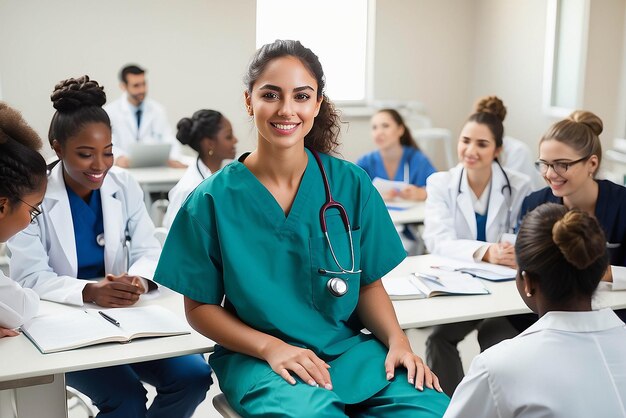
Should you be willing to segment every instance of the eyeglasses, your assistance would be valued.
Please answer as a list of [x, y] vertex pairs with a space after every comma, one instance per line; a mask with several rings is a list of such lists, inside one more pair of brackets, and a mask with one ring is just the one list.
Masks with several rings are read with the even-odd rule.
[[555, 162], [549, 163], [545, 161], [541, 160], [536, 161], [534, 164], [536, 168], [542, 175], [546, 174], [549, 168], [552, 168], [555, 173], [559, 175], [564, 175], [571, 166], [589, 159], [591, 155], [587, 156], [577, 160], [565, 162]]
[[35, 219], [42, 213], [41, 209], [33, 206], [21, 199], [19, 197], [18, 200], [26, 205], [31, 208], [30, 213], [31, 223], [34, 223]]

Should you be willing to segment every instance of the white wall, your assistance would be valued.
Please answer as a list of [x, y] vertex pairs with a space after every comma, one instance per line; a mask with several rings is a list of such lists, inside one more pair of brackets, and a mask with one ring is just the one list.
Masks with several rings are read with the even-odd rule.
[[255, 49], [255, 0], [222, 1], [188, 0], [181, 2], [143, 0], [123, 1], [69, 0], [57, 1], [31, 0], [27, 2], [0, 0], [0, 69], [3, 99], [23, 112], [24, 116], [45, 139], [53, 109], [49, 97], [56, 82], [67, 77], [88, 74], [105, 86], [109, 101], [119, 96], [117, 73], [125, 63], [136, 62], [148, 69], [149, 96], [165, 105], [173, 128], [179, 119], [201, 108], [214, 108], [223, 112], [233, 123], [235, 131], [242, 142], [241, 149], [249, 149], [252, 142], [250, 125], [244, 110], [242, 77], [248, 61]]
[[[229, 117], [240, 140], [239, 151], [245, 151], [254, 148], [253, 127], [243, 108], [241, 78], [255, 46], [255, 0], [187, 0], [183, 2], [140, 0], [129, 1], [63, 0], [56, 1], [32, 0], [26, 1], [0, 0], [0, 90], [5, 100], [22, 111], [29, 122], [46, 138], [52, 108], [49, 97], [55, 83], [63, 78], [88, 74], [105, 85], [109, 99], [119, 96], [117, 73], [122, 65], [134, 60], [148, 69], [149, 95], [166, 106], [172, 125], [199, 108], [215, 108]], [[378, 0], [376, 14], [374, 99], [418, 100], [424, 103], [435, 126], [451, 129], [455, 138], [477, 97], [494, 93], [503, 99], [509, 110], [505, 125], [508, 134], [527, 141], [534, 149], [539, 138], [553, 120], [542, 114], [543, 63], [546, 11], [546, 0]], [[626, 84], [620, 84], [624, 57], [624, 23], [626, 0], [593, 0], [591, 12], [584, 107], [597, 112], [605, 121], [604, 143], [608, 145], [625, 119], [617, 110], [625, 107]], [[351, 161], [372, 148], [368, 118], [345, 117], [342, 154]]]

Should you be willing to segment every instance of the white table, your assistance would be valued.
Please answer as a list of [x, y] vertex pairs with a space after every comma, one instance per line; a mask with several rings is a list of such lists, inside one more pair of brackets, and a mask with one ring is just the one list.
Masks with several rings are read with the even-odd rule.
[[[488, 295], [454, 296], [442, 296], [424, 299], [392, 301], [400, 324], [403, 329], [417, 328], [435, 325], [531, 312], [518, 294], [515, 281], [499, 282], [492, 282], [484, 280], [485, 285], [492, 293]], [[610, 291], [610, 284], [602, 282], [594, 298], [594, 308], [603, 307], [611, 307], [615, 309], [626, 308], [626, 291]], [[409, 274], [431, 265], [433, 257], [429, 255], [409, 257], [387, 275], [391, 277]]]
[[[198, 353], [207, 353], [213, 350], [214, 342], [192, 330], [192, 334], [170, 337], [136, 340], [129, 344], [103, 344], [59, 353], [43, 354], [23, 335], [0, 339], [0, 389], [17, 388], [16, 396], [19, 418], [67, 418], [67, 410], [65, 390], [65, 373], [74, 371], [98, 368]], [[175, 312], [184, 320], [183, 300], [182, 296], [162, 287], [161, 295], [155, 299], [139, 302], [138, 306], [149, 304], [158, 304]], [[75, 308], [44, 301], [41, 308], [45, 313]]]
[[139, 183], [144, 193], [144, 200], [149, 211], [153, 202], [149, 194], [155, 192], [167, 193], [182, 177], [186, 171], [186, 168], [156, 167], [149, 167], [145, 168], [132, 168], [127, 170]]
[[410, 204], [405, 202], [388, 202], [387, 205], [393, 223], [397, 225], [412, 224], [422, 224], [424, 221], [425, 202], [411, 202]]

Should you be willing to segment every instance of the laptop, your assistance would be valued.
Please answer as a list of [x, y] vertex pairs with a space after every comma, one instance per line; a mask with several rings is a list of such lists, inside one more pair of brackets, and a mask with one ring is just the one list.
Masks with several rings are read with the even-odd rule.
[[138, 142], [130, 145], [129, 149], [127, 151], [127, 155], [130, 161], [129, 162], [130, 168], [166, 166], [168, 161], [172, 145], [168, 143], [144, 143]]

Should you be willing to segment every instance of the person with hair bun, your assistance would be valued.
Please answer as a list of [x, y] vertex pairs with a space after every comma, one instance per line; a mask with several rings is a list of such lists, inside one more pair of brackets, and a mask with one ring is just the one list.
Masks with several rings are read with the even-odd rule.
[[235, 159], [237, 139], [234, 134], [230, 121], [218, 111], [201, 109], [195, 112], [191, 118], [182, 118], [177, 125], [177, 138], [181, 144], [188, 145], [199, 154], [195, 164], [189, 166], [182, 178], [170, 191], [168, 195], [169, 202], [166, 213], [163, 219], [163, 227], [169, 229], [173, 220], [185, 199], [202, 181], [221, 168], [224, 160]]
[[393, 190], [382, 196], [386, 201], [399, 197], [407, 200], [422, 201], [426, 199], [426, 179], [436, 170], [428, 159], [419, 149], [401, 115], [394, 109], [381, 109], [371, 117], [372, 135], [378, 150], [365, 155], [358, 160], [357, 164], [366, 171], [372, 180], [376, 178], [399, 181], [406, 183], [406, 187], [401, 190]]
[[[522, 204], [521, 217], [543, 203], [550, 202], [564, 205], [570, 209], [580, 209], [597, 218], [604, 231], [607, 241], [610, 265], [603, 279], [612, 283], [612, 289], [617, 290], [626, 290], [626, 188], [607, 180], [595, 179], [601, 164], [602, 154], [601, 142], [599, 136], [603, 129], [602, 119], [590, 111], [577, 110], [564, 119], [553, 124], [542, 137], [539, 144], [539, 159], [534, 164], [549, 186], [529, 195]], [[518, 331], [522, 331], [536, 320], [536, 316], [532, 314], [510, 316], [509, 320]], [[616, 312], [622, 320], [626, 320], [626, 310], [620, 310]]]
[[[51, 96], [55, 110], [49, 132], [49, 141], [59, 160], [51, 169], [48, 179], [48, 187], [41, 206], [43, 214], [25, 230], [13, 237], [8, 243], [11, 253], [10, 268], [15, 280], [37, 292], [42, 299], [80, 306], [87, 302], [107, 307], [126, 307], [134, 305], [142, 294], [157, 286], [151, 280], [160, 252], [160, 246], [154, 235], [154, 226], [146, 210], [140, 186], [126, 171], [113, 166], [111, 127], [108, 115], [102, 108], [107, 99], [103, 89], [96, 81], [85, 76], [60, 81]], [[196, 407], [205, 397], [211, 381], [211, 369], [200, 354], [66, 373], [66, 383], [87, 395], [98, 408], [100, 418], [145, 417], [191, 417]], [[146, 392], [142, 380], [156, 387], [158, 394], [148, 410], [146, 406]]]
[[[507, 135], [503, 135], [503, 148], [497, 159], [505, 169], [512, 170], [525, 174], [530, 178], [532, 189], [537, 190], [545, 186], [543, 179], [534, 168], [534, 157], [528, 145], [522, 141]], [[485, 96], [478, 100], [474, 106], [474, 112], [487, 112], [496, 113], [503, 122], [507, 114], [507, 109], [501, 99], [496, 96]]]
[[[171, 226], [155, 276], [157, 281], [185, 295], [186, 318], [194, 328], [218, 344], [210, 359], [221, 389], [231, 406], [244, 417], [296, 417], [395, 416], [441, 417], [449, 400], [441, 391], [436, 377], [413, 352], [379, 279], [405, 259], [405, 253], [386, 208], [366, 173], [354, 164], [330, 155], [338, 147], [339, 121], [337, 111], [324, 93], [325, 77], [317, 55], [297, 41], [279, 40], [261, 47], [254, 55], [245, 77], [244, 101], [257, 130], [257, 147], [202, 182], [185, 201]], [[367, 335], [360, 332], [364, 326], [372, 332]]]
[[[20, 113], [3, 102], [0, 102], [0, 242], [4, 243], [21, 230], [25, 228], [41, 214], [40, 206], [46, 189], [46, 162], [39, 152], [43, 143], [38, 135], [23, 119]], [[0, 271], [0, 337], [19, 335], [13, 330], [36, 315], [39, 305], [39, 297], [32, 289], [24, 288]]]
[[[488, 111], [471, 114], [460, 133], [457, 150], [460, 163], [449, 171], [436, 173], [427, 179], [427, 197], [425, 209], [425, 227], [423, 235], [426, 246], [430, 253], [473, 261], [481, 261], [515, 267], [515, 255], [513, 245], [508, 242], [500, 242], [501, 235], [514, 231], [523, 199], [531, 192], [528, 176], [503, 168], [497, 159], [502, 150], [504, 129], [502, 123], [503, 109], [496, 107]], [[506, 329], [511, 327], [503, 319], [487, 319], [435, 326], [427, 341], [427, 360], [431, 368], [438, 371], [443, 388], [450, 396], [463, 376], [463, 368], [456, 345], [473, 330], [478, 328], [478, 339], [481, 351], [511, 335]]]
[[626, 400], [626, 358], [622, 352], [626, 342], [626, 326], [610, 309], [592, 310], [592, 296], [608, 266], [608, 257], [603, 229], [595, 218], [584, 211], [576, 209], [569, 211], [562, 205], [547, 203], [536, 208], [523, 219], [515, 245], [518, 264], [517, 287], [520, 295], [529, 308], [539, 315], [539, 320], [517, 337], [500, 343], [474, 358], [468, 373], [455, 392], [445, 417], [608, 417], [624, 416]]

